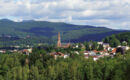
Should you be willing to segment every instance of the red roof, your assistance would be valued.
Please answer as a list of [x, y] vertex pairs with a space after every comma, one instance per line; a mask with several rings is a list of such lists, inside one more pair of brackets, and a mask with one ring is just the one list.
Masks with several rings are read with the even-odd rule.
[[117, 50], [117, 48], [114, 48], [111, 53], [115, 53]]
[[88, 57], [88, 55], [85, 55], [85, 57]]
[[60, 52], [56, 52], [58, 53], [54, 52], [49, 54], [53, 56], [56, 55], [64, 56], [64, 54]]
[[28, 52], [28, 49], [24, 49], [23, 52]]
[[96, 53], [98, 53], [98, 51], [96, 50], [92, 50]]

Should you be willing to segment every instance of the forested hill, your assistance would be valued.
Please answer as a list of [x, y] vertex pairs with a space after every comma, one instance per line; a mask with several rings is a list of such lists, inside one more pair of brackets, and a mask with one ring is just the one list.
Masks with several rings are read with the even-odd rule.
[[126, 46], [126, 45], [130, 46], [130, 32], [123, 32], [125, 33], [116, 34], [109, 36], [107, 36], [104, 40], [105, 43], [111, 43], [109, 44], [113, 47], [119, 46], [117, 45], [122, 45]]
[[19, 22], [15, 22], [7, 19], [3, 19], [1, 20], [0, 21], [0, 34], [1, 36], [4, 35], [16, 37], [16, 36], [20, 38], [24, 38], [28, 36], [32, 37], [30, 38], [35, 38], [36, 40], [36, 38], [40, 39], [40, 38], [45, 41], [45, 40], [49, 40], [47, 39], [54, 41], [57, 39], [57, 33], [60, 32], [61, 32], [62, 41], [80, 42], [82, 41], [91, 40], [101, 40], [105, 37], [109, 35], [121, 32], [126, 32], [122, 30], [115, 30], [103, 27], [98, 27], [86, 25], [76, 25], [70, 24], [59, 22], [55, 22], [39, 21], [32, 21], [34, 20]]

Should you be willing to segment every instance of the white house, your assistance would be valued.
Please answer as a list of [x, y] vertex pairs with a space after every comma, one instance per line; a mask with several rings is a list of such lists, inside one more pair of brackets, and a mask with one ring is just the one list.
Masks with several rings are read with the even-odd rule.
[[97, 57], [94, 57], [93, 60], [96, 61], [100, 58]]
[[74, 52], [79, 55], [79, 52], [77, 51]]
[[0, 53], [6, 53], [6, 51], [4, 50], [0, 50]]
[[65, 54], [64, 57], [64, 59], [69, 57], [70, 56]]
[[109, 43], [103, 43], [103, 47], [105, 48], [110, 47]]
[[127, 46], [123, 46], [120, 48], [123, 48], [125, 50], [129, 50], [130, 48]]
[[102, 45], [103, 45], [103, 42], [97, 42], [97, 44]]

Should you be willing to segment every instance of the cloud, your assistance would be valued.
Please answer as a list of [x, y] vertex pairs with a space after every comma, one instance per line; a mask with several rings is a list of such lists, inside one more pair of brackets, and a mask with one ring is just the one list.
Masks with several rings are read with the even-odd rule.
[[0, 3], [0, 18], [9, 18], [15, 20], [26, 20], [30, 19], [41, 20], [51, 21], [58, 22], [64, 22], [83, 25], [85, 24], [88, 25], [105, 26], [110, 28], [119, 29], [130, 29], [130, 1], [128, 0], [89, 0], [1, 0]]

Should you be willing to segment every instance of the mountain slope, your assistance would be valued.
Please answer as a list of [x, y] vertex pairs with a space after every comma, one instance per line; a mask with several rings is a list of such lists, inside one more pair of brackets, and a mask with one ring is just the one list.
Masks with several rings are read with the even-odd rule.
[[47, 40], [47, 39], [51, 40], [55, 42], [57, 39], [57, 33], [60, 32], [61, 32], [62, 41], [66, 41], [77, 42], [92, 40], [100, 40], [105, 37], [109, 35], [121, 32], [125, 32], [125, 31], [109, 29], [110, 28], [101, 27], [97, 27], [86, 25], [78, 25], [68, 24], [59, 22], [55, 22], [39, 21], [32, 21], [34, 20], [19, 22], [14, 22], [10, 20], [4, 19], [2, 20], [0, 20], [0, 35], [4, 35], [17, 36], [20, 38], [24, 38], [28, 36], [32, 37], [29, 39], [34, 38], [42, 38], [39, 40], [43, 39]]

